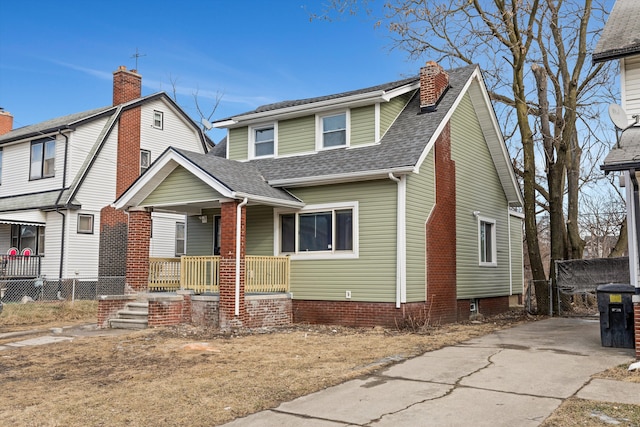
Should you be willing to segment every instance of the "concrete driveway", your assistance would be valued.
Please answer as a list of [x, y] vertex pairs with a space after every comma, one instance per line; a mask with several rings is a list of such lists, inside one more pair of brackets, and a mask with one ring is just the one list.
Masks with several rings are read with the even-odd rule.
[[599, 321], [590, 319], [553, 318], [504, 330], [453, 346], [434, 351], [392, 366], [367, 377], [350, 381], [282, 404], [276, 408], [236, 420], [227, 426], [327, 426], [458, 426], [462, 425], [485, 426], [537, 426], [549, 416], [565, 399], [575, 395], [589, 399], [640, 404], [640, 384], [603, 380], [591, 380], [591, 375], [620, 364], [630, 362], [636, 353], [631, 349], [602, 348], [600, 344]]

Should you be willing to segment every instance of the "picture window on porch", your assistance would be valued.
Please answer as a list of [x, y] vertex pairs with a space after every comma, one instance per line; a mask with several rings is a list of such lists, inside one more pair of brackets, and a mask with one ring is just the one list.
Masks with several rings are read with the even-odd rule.
[[27, 249], [31, 249], [33, 254], [41, 255], [44, 254], [44, 227], [34, 225], [18, 224], [11, 224], [11, 233], [10, 246], [16, 248], [20, 251]]
[[478, 217], [478, 237], [479, 259], [479, 266], [497, 266], [496, 228], [496, 221], [492, 219]]
[[185, 240], [186, 242], [185, 236], [186, 232], [185, 227], [185, 223], [181, 222], [176, 222], [175, 227], [175, 257], [179, 257], [186, 254], [185, 247]]
[[278, 221], [280, 253], [304, 256], [312, 255], [333, 257], [342, 255], [357, 256], [357, 204], [352, 203], [341, 206], [310, 206], [298, 212], [281, 212]]
[[31, 142], [30, 176], [29, 174], [30, 180], [40, 179], [55, 176], [55, 160], [56, 140], [52, 138], [46, 138]]
[[94, 219], [94, 215], [90, 214], [78, 214], [77, 231], [78, 234], [93, 234]]

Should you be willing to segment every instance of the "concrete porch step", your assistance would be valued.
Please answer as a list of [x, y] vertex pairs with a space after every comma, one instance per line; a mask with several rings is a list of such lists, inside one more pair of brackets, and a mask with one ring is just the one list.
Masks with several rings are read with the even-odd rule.
[[109, 327], [115, 329], [143, 329], [147, 328], [148, 324], [148, 319], [134, 319], [116, 318], [109, 320]]
[[148, 312], [139, 311], [135, 311], [129, 310], [126, 308], [123, 310], [119, 310], [117, 313], [117, 318], [122, 319], [142, 319], [146, 320], [148, 317]]
[[148, 313], [148, 302], [131, 302], [126, 304], [125, 309], [125, 310], [132, 311], [139, 311], [141, 312]]

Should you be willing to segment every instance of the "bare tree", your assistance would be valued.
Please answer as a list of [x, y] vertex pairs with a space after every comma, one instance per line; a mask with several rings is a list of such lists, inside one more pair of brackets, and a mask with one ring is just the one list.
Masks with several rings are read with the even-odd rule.
[[[592, 65], [588, 53], [593, 50], [599, 29], [603, 27], [607, 12], [598, 0], [575, 0], [390, 0], [385, 3], [383, 14], [374, 24], [388, 28], [395, 48], [405, 50], [411, 59], [427, 57], [454, 65], [480, 63], [492, 99], [515, 160], [514, 165], [523, 189], [526, 239], [533, 280], [547, 280], [539, 246], [537, 216], [541, 207], [548, 213], [551, 244], [551, 263], [558, 259], [581, 258], [584, 246], [578, 222], [580, 189], [587, 178], [580, 172], [594, 168], [583, 163], [584, 152], [593, 148], [582, 143], [586, 141], [594, 142], [581, 114], [592, 114], [593, 104], [601, 101], [599, 95], [609, 63]], [[313, 17], [320, 19], [334, 19], [339, 16], [361, 13], [376, 14], [372, 2], [365, 0], [332, 0], [327, 9]]]

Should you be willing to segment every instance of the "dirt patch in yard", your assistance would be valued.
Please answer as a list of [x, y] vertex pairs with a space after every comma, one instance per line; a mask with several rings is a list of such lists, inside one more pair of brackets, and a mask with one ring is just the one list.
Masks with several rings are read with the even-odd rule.
[[484, 321], [427, 328], [411, 333], [380, 328], [351, 328], [309, 325], [297, 325], [289, 328], [245, 331], [226, 335], [217, 330], [185, 326], [137, 331], [118, 336], [77, 338], [70, 342], [0, 351], [0, 378], [2, 402], [0, 413], [1, 424], [17, 426], [93, 426], [119, 425], [138, 426], [161, 425], [211, 426], [278, 405], [283, 402], [368, 373], [394, 362], [536, 318], [514, 312]]

